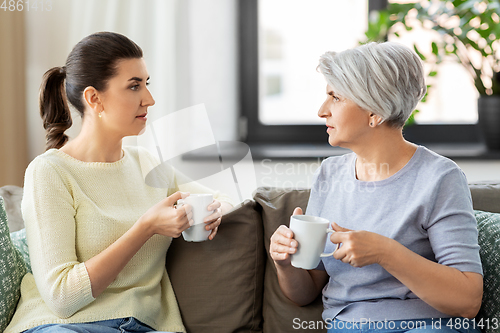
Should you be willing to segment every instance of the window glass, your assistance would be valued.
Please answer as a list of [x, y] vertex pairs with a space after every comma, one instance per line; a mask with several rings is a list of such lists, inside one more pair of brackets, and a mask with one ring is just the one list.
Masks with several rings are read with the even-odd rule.
[[[475, 88], [472, 77], [462, 65], [458, 63], [455, 57], [450, 56], [435, 68], [429, 64], [424, 64], [426, 74], [437, 69], [438, 75], [434, 77], [426, 77], [427, 83], [432, 85], [426, 102], [418, 104], [417, 108], [420, 112], [416, 115], [415, 119], [417, 123], [426, 124], [473, 124], [477, 123], [477, 99], [479, 95]], [[389, 34], [389, 40], [401, 43], [408, 46], [413, 49], [414, 43], [421, 53], [425, 55], [427, 59], [433, 59], [432, 50], [431, 45], [432, 41], [438, 41], [442, 36], [437, 32], [422, 26], [422, 25], [416, 18], [416, 10], [409, 11], [407, 23], [412, 26], [412, 30], [408, 31], [401, 25], [393, 27], [401, 37], [397, 37], [393, 34]], [[417, 1], [399, 0], [390, 0], [391, 3], [414, 3]]]
[[[324, 100], [326, 82], [316, 69], [320, 55], [327, 51], [340, 51], [357, 46], [361, 40], [365, 40], [364, 33], [367, 27], [368, 11], [368, 2], [364, 0], [260, 0], [258, 7], [259, 29], [259, 120], [263, 125], [322, 124], [322, 120], [317, 115], [317, 111]], [[418, 124], [475, 124], [477, 120], [477, 102], [478, 94], [474, 87], [470, 73], [451, 57], [438, 66], [438, 76], [426, 79], [432, 86], [426, 103], [421, 103], [416, 107], [420, 111], [415, 117]], [[422, 27], [415, 19], [413, 31], [407, 31], [403, 28], [398, 30], [400, 37], [390, 35], [389, 40], [402, 43], [412, 48], [414, 42], [425, 56], [432, 57], [431, 41], [440, 37], [436, 32]], [[410, 3], [416, 0], [389, 0], [389, 2]], [[426, 74], [434, 69], [429, 65], [425, 64]]]
[[321, 124], [325, 123], [316, 114], [325, 98], [326, 84], [321, 74], [316, 71], [319, 57], [327, 51], [340, 51], [354, 47], [364, 38], [368, 17], [368, 0], [260, 0], [258, 9], [259, 31], [259, 121], [266, 125], [307, 124]]

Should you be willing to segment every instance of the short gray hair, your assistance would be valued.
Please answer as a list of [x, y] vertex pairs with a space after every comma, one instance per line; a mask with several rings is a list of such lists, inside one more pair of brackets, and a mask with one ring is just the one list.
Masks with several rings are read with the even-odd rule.
[[407, 47], [393, 42], [377, 43], [373, 42], [337, 53], [333, 52], [327, 52], [321, 56], [318, 68], [334, 91], [334, 92], [355, 102], [358, 106], [379, 116], [392, 127], [402, 127], [426, 92], [426, 87], [422, 63], [417, 54]]

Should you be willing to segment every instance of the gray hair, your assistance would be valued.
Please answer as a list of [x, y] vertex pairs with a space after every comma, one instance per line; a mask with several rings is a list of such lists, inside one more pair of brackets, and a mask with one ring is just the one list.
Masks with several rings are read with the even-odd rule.
[[426, 87], [422, 62], [415, 52], [403, 45], [391, 42], [379, 43], [372, 42], [361, 46], [338, 53], [334, 52], [327, 52], [320, 57], [319, 70], [324, 76], [327, 82], [337, 94], [353, 101], [360, 107], [379, 116], [390, 125], [397, 128], [402, 127], [426, 92]]

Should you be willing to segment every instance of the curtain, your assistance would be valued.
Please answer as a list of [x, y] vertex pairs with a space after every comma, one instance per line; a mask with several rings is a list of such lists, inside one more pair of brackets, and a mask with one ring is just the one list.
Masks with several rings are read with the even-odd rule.
[[0, 72], [1, 76], [0, 83], [0, 186], [9, 185], [23, 186], [24, 173], [28, 163], [26, 132], [25, 78], [25, 34], [24, 24], [25, 20], [23, 12], [0, 10]]
[[[142, 48], [151, 79], [150, 89], [156, 101], [156, 105], [150, 108], [148, 122], [153, 122], [173, 112], [196, 105], [205, 104], [212, 130], [216, 140], [236, 140], [236, 121], [238, 113], [237, 76], [236, 0], [51, 0], [52, 10], [43, 12], [26, 12], [25, 32], [26, 46], [26, 90], [28, 141], [28, 160], [44, 152], [45, 136], [38, 110], [38, 92], [42, 74], [51, 67], [64, 65], [67, 56], [75, 44], [89, 34], [100, 31], [112, 31], [124, 34], [136, 42]], [[174, 127], [170, 130], [183, 134], [187, 129], [196, 134], [199, 129], [203, 130], [204, 123], [193, 117], [189, 128]], [[79, 116], [73, 112], [73, 127], [66, 132], [73, 139], [79, 132], [81, 125]], [[135, 144], [135, 139], [124, 140], [124, 144]]]

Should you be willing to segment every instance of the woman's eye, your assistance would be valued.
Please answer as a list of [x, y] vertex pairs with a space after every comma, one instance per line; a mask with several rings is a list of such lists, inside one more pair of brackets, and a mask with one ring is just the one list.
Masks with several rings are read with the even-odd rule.
[[135, 91], [139, 89], [139, 85], [138, 84], [133, 86], [132, 85], [131, 90], [133, 90]]

